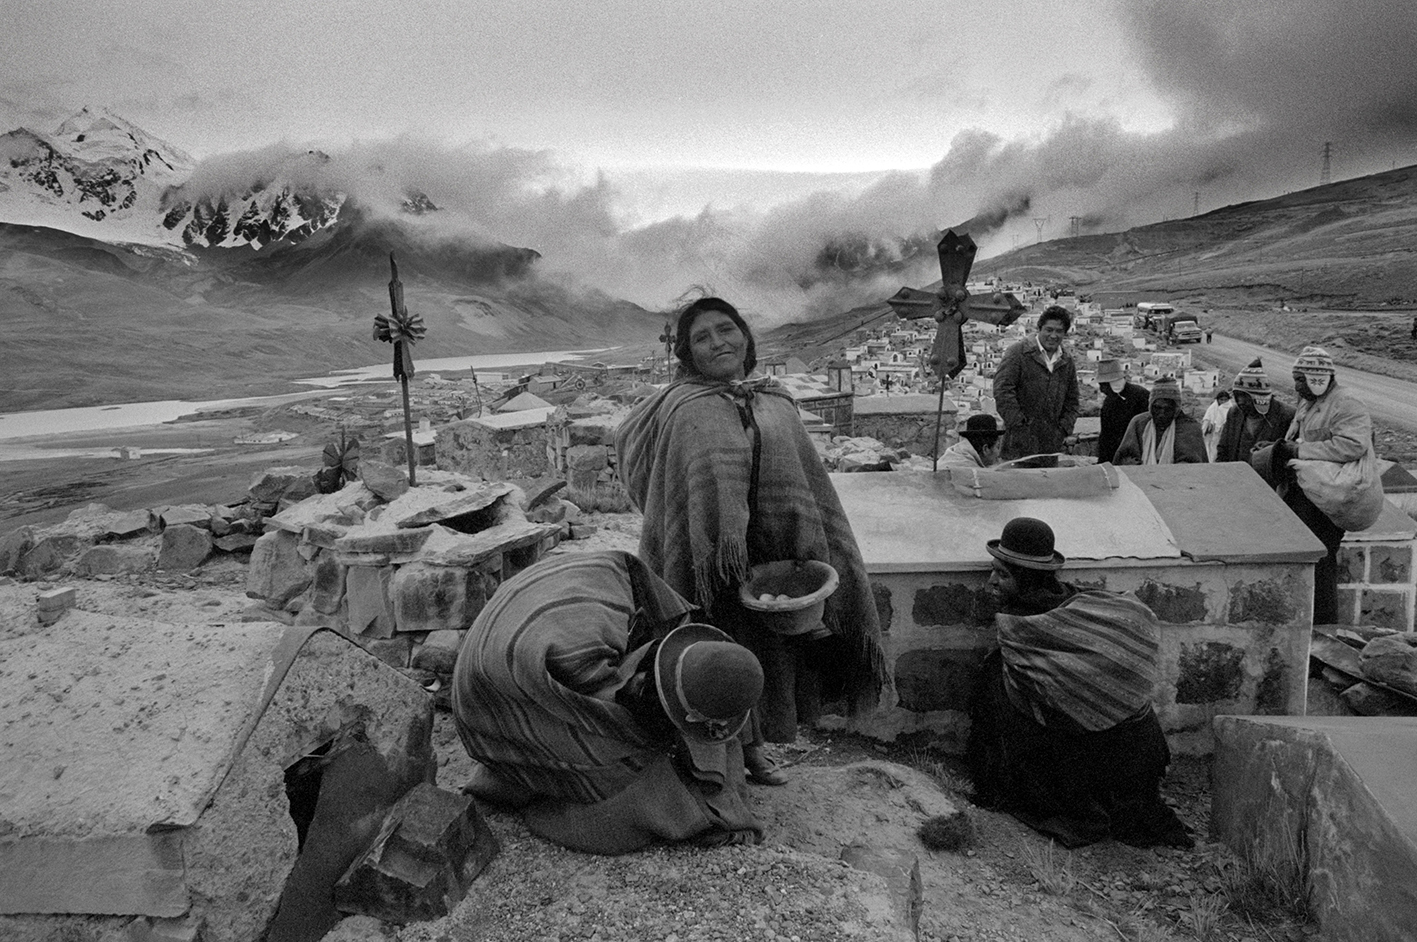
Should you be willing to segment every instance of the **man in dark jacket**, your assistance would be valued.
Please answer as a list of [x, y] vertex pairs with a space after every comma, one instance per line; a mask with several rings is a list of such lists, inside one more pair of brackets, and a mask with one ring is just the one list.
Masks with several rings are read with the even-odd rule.
[[1148, 413], [1135, 417], [1130, 423], [1112, 462], [1117, 465], [1139, 465], [1207, 462], [1207, 454], [1200, 424], [1181, 410], [1179, 382], [1172, 376], [1164, 376], [1157, 380], [1151, 392]]
[[1256, 446], [1281, 440], [1292, 422], [1295, 410], [1273, 397], [1271, 388], [1260, 358], [1256, 358], [1236, 376], [1232, 385], [1232, 394], [1236, 405], [1228, 412], [1217, 447], [1216, 462], [1237, 461], [1249, 462], [1251, 453]]
[[1076, 367], [1071, 355], [1064, 347], [1063, 340], [1071, 325], [1071, 313], [1057, 305], [1045, 309], [1039, 318], [1038, 333], [1011, 346], [1006, 352], [994, 377], [993, 388], [997, 411], [1003, 420], [1006, 430], [1001, 449], [1002, 460], [1009, 460], [1029, 455], [1061, 452], [1073, 430], [1079, 411], [1079, 397]]
[[1103, 395], [1103, 403], [1101, 409], [1097, 456], [1098, 462], [1111, 462], [1130, 422], [1135, 416], [1146, 413], [1149, 407], [1149, 393], [1146, 387], [1127, 381], [1121, 359], [1107, 358], [1098, 363], [1097, 380]]

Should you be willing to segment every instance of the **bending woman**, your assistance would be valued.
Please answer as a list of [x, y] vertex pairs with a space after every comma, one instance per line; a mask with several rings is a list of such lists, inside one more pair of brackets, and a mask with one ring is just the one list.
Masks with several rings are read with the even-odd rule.
[[[755, 338], [735, 308], [722, 299], [706, 296], [689, 305], [679, 317], [675, 338], [677, 381], [637, 405], [616, 434], [621, 473], [633, 502], [645, 515], [638, 555], [672, 588], [702, 608], [710, 621], [758, 655], [766, 682], [744, 751], [750, 779], [761, 784], [781, 784], [785, 779], [762, 754], [762, 741], [792, 742], [799, 722], [813, 722], [826, 704], [843, 702], [848, 715], [875, 708], [887, 677], [878, 617], [861, 556], [842, 506], [789, 394], [768, 377], [747, 378], [756, 364]], [[819, 560], [836, 568], [841, 584], [826, 603], [823, 627], [807, 635], [782, 637], [759, 625], [738, 601], [738, 590], [753, 564], [777, 560]]]

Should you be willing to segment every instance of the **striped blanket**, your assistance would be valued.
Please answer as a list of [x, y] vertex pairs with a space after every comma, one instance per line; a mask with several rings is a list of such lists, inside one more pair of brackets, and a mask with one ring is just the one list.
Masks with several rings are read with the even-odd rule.
[[669, 630], [686, 621], [693, 607], [626, 552], [610, 551], [549, 557], [503, 583], [474, 622], [460, 649], [453, 678], [453, 711], [458, 732], [469, 754], [502, 781], [540, 799], [526, 810], [528, 823], [534, 832], [575, 849], [618, 854], [658, 840], [684, 840], [707, 835], [760, 834], [762, 829], [747, 805], [739, 741], [690, 749], [669, 732], [659, 732], [639, 722], [615, 696]]
[[1060, 606], [1042, 614], [1023, 616], [1000, 614], [996, 616], [1006, 692], [1012, 705], [1046, 727], [1050, 711], [1061, 712], [1084, 731], [1097, 732], [1113, 727], [1145, 710], [1150, 704], [1158, 679], [1159, 628], [1154, 613], [1133, 596], [1125, 593], [1087, 591], [1074, 594]]
[[[733, 597], [752, 564], [781, 559], [825, 560], [839, 572], [840, 585], [826, 603], [825, 627], [838, 638], [850, 664], [840, 665], [845, 698], [853, 712], [874, 709], [887, 676], [878, 616], [860, 552], [842, 506], [791, 397], [779, 384], [757, 380], [734, 384], [682, 379], [638, 404], [616, 432], [620, 472], [634, 504], [645, 513], [639, 555], [665, 582], [718, 619], [724, 597]], [[758, 430], [760, 453], [754, 517], [749, 525], [754, 436], [745, 423], [745, 409]], [[718, 624], [733, 634], [734, 625]]]

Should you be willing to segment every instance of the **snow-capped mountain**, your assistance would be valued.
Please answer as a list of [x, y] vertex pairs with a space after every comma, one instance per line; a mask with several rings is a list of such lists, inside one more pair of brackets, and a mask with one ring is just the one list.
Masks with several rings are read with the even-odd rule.
[[[87, 107], [47, 134], [21, 127], [0, 136], [0, 222], [57, 229], [108, 242], [177, 247], [260, 247], [282, 239], [296, 241], [335, 222], [346, 197], [341, 192], [326, 193], [273, 176], [236, 192], [194, 193], [189, 184], [196, 162], [188, 154], [109, 111], [90, 111]], [[300, 159], [315, 162], [330, 160], [326, 155], [313, 150]]]

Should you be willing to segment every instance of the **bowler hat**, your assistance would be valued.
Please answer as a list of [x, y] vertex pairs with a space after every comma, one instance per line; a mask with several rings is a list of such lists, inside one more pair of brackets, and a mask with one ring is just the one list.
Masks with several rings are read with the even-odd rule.
[[999, 427], [997, 419], [994, 415], [986, 413], [976, 413], [966, 418], [965, 427], [959, 432], [963, 436], [969, 438], [996, 438], [1004, 434], [1005, 430]]
[[708, 743], [722, 742], [737, 734], [760, 697], [764, 682], [761, 666], [755, 655], [719, 629], [703, 624], [691, 623], [672, 630], [661, 643], [655, 659], [655, 678], [661, 703], [672, 723], [686, 739]]
[[1051, 527], [1044, 521], [1028, 517], [1016, 517], [1006, 524], [999, 539], [990, 540], [986, 544], [987, 551], [994, 557], [1006, 563], [1024, 568], [1049, 571], [1059, 569], [1066, 563], [1063, 555], [1055, 550], [1055, 538]]

